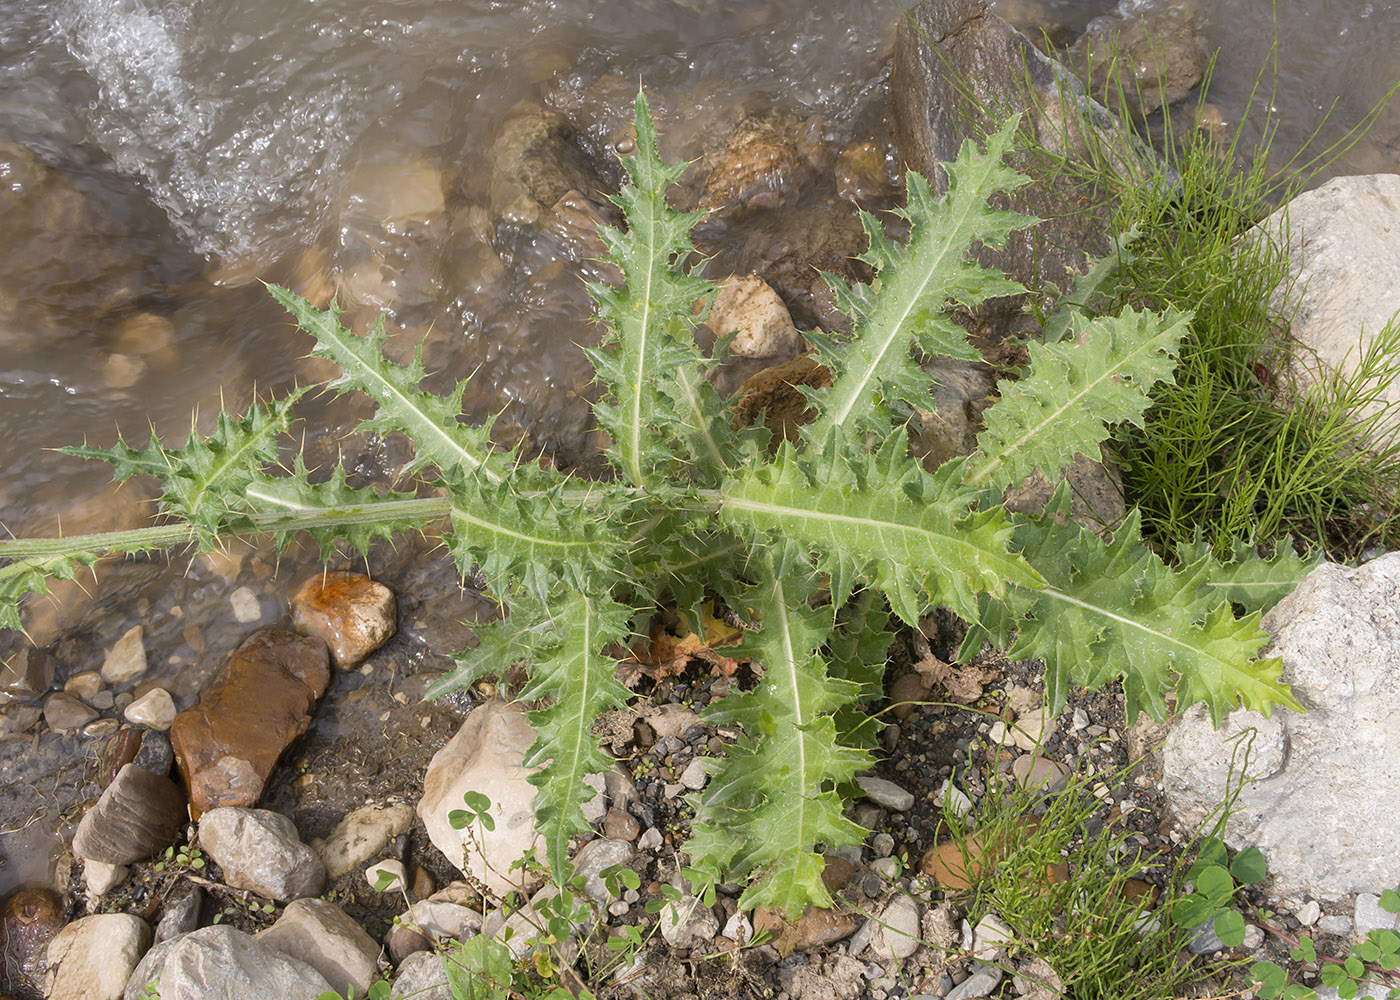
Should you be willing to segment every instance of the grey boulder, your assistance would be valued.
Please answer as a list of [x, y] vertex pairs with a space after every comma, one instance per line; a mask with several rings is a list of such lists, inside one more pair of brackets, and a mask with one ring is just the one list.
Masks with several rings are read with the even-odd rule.
[[141, 1000], [148, 984], [157, 982], [161, 1000], [208, 1000], [214, 996], [224, 1000], [312, 1000], [331, 988], [327, 980], [308, 964], [285, 955], [230, 926], [221, 924], [207, 927], [155, 946], [146, 954], [129, 978], [121, 1000]]
[[1400, 716], [1400, 553], [1392, 553], [1353, 569], [1331, 563], [1319, 566], [1262, 620], [1273, 641], [1262, 654], [1282, 658], [1282, 677], [1307, 712], [1275, 709], [1271, 719], [1243, 709], [1228, 714], [1218, 732], [1200, 705], [1187, 710], [1172, 727], [1163, 752], [1164, 786], [1172, 812], [1187, 826], [1197, 826], [1224, 798], [1232, 760], [1241, 767], [1245, 741], [1251, 740], [1247, 782], [1241, 790], [1224, 836], [1232, 847], [1256, 846], [1266, 854], [1274, 895], [1331, 899], [1400, 883], [1400, 854], [1394, 850], [1400, 831], [1393, 791], [1400, 787], [1400, 738], [1393, 721]]

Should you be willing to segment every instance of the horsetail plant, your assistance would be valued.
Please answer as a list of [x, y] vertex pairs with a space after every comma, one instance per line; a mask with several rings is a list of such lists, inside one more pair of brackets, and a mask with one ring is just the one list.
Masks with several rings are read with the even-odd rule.
[[1003, 163], [1017, 125], [1012, 120], [980, 150], [965, 142], [939, 198], [918, 173], [907, 176], [907, 243], [889, 241], [876, 218], [863, 214], [875, 284], [851, 286], [827, 276], [854, 328], [848, 339], [810, 335], [833, 378], [830, 388], [805, 390], [817, 419], [772, 452], [762, 427], [738, 428], [704, 374], [714, 363], [694, 346], [692, 304], [715, 290], [692, 266], [691, 229], [701, 216], [670, 210], [663, 194], [686, 167], [661, 161], [645, 96], [637, 95], [635, 154], [623, 161], [629, 181], [615, 200], [627, 224], [601, 233], [624, 283], [590, 287], [610, 340], [590, 353], [602, 391], [594, 413], [610, 439], [611, 479], [583, 482], [490, 445], [489, 429], [458, 422], [463, 383], [444, 398], [423, 392], [420, 358], [402, 367], [383, 357], [384, 324], [363, 339], [286, 289], [270, 289], [343, 373], [329, 387], [370, 397], [378, 406], [365, 428], [405, 433], [418, 447], [412, 467], [439, 488], [436, 498], [349, 488], [342, 470], [315, 484], [298, 458], [289, 472], [276, 463], [300, 391], [220, 421], [213, 435], [174, 449], [153, 438], [145, 448], [74, 448], [71, 453], [112, 462], [118, 479], [148, 473], [162, 482], [160, 525], [123, 533], [0, 542], [0, 625], [19, 628], [19, 599], [107, 555], [186, 545], [206, 551], [231, 534], [310, 532], [325, 553], [342, 544], [364, 554], [374, 539], [447, 521], [442, 541], [464, 574], [478, 569], [508, 615], [479, 629], [480, 642], [429, 690], [434, 697], [526, 659], [531, 678], [519, 697], [533, 704], [536, 815], [554, 877], [567, 879], [569, 836], [589, 830], [579, 805], [594, 794], [583, 779], [610, 766], [591, 730], [598, 716], [629, 701], [608, 649], [629, 639], [658, 605], [697, 608], [709, 594], [754, 625], [740, 647], [759, 667], [758, 682], [710, 704], [703, 718], [743, 730], [726, 758], [706, 761], [713, 780], [692, 798], [691, 876], [701, 885], [746, 880], [741, 907], [775, 906], [792, 918], [808, 905], [829, 905], [820, 848], [861, 842], [866, 832], [846, 817], [840, 789], [871, 763], [871, 723], [858, 709], [881, 695], [889, 613], [911, 627], [936, 604], [969, 622], [968, 655], [989, 639], [1014, 655], [1045, 659], [1049, 705], [1058, 710], [1071, 686], [1123, 682], [1128, 714], [1164, 715], [1166, 692], [1206, 705], [1216, 720], [1232, 708], [1300, 707], [1279, 679], [1280, 661], [1260, 658], [1259, 609], [1306, 568], [1288, 554], [1221, 565], [1200, 545], [1171, 567], [1144, 545], [1134, 513], [1107, 539], [1070, 521], [1064, 484], [1039, 516], [1005, 510], [1002, 493], [1038, 469], [1054, 480], [1077, 453], [1096, 457], [1112, 423], [1141, 423], [1151, 386], [1168, 381], [1191, 315], [1134, 311], [1092, 318], [1073, 307], [1056, 321], [1065, 336], [1030, 348], [1030, 364], [989, 409], [976, 452], [927, 471], [911, 450], [898, 414], [929, 403], [930, 380], [910, 352], [977, 359], [951, 311], [1024, 290], [968, 257], [973, 243], [995, 245], [1038, 220], [990, 207], [989, 198], [1028, 182]]

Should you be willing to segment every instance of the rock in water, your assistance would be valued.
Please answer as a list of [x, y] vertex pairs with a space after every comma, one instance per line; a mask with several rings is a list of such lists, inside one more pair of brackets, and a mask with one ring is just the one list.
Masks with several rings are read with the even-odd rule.
[[9, 893], [0, 904], [0, 984], [7, 989], [19, 991], [30, 990], [36, 995], [42, 992], [48, 945], [65, 924], [63, 903], [57, 894], [47, 889], [23, 888]]
[[[1098, 134], [1100, 148], [1122, 158], [1112, 165], [1127, 177], [1143, 173], [1140, 157], [1153, 157], [1149, 149], [1121, 132], [1107, 110], [1089, 100], [1067, 70], [1038, 51], [1026, 38], [976, 0], [926, 0], [900, 21], [890, 87], [892, 128], [900, 160], [926, 177], [940, 195], [948, 182], [940, 164], [955, 159], [964, 140], [972, 135], [968, 119], [994, 132], [1011, 112], [1021, 112], [1024, 124], [1046, 147], [1087, 163], [1084, 129]], [[980, 247], [976, 256], [983, 265], [997, 267], [1029, 288], [1045, 280], [1067, 286], [1070, 272], [1084, 269], [1085, 254], [1101, 252], [1094, 213], [1085, 213], [1080, 190], [1063, 171], [1058, 176], [1027, 154], [1009, 156], [1010, 164], [1034, 180], [1015, 194], [1015, 209], [1047, 220], [1032, 229], [1012, 233], [1003, 249]], [[1022, 298], [1012, 297], [993, 301], [979, 310], [1001, 323], [1014, 323]], [[1011, 207], [1010, 198], [999, 196], [991, 201], [998, 208]], [[972, 94], [989, 112], [969, 103], [969, 87]]]
[[324, 865], [314, 851], [302, 842], [292, 821], [277, 813], [266, 810], [223, 807], [208, 812], [200, 819], [198, 837], [200, 847], [219, 864], [229, 885], [250, 890], [268, 898], [284, 901], [319, 895], [327, 879]]
[[144, 1000], [147, 984], [158, 981], [161, 1000], [209, 1000], [216, 995], [221, 1000], [303, 1000], [311, 1000], [331, 988], [324, 977], [306, 963], [290, 957], [229, 926], [220, 923], [154, 946], [145, 956], [128, 979], [121, 1000]]
[[396, 631], [397, 606], [394, 594], [389, 588], [361, 574], [345, 572], [329, 572], [312, 577], [304, 582], [292, 599], [292, 615], [295, 628], [304, 634], [319, 637], [326, 642], [339, 669], [348, 669], [356, 665], [385, 643]]
[[323, 640], [271, 628], [257, 631], [237, 648], [196, 705], [176, 715], [169, 734], [180, 770], [186, 782], [194, 815], [223, 806], [252, 806], [261, 796], [266, 782], [286, 746], [308, 729], [317, 702], [330, 680], [329, 653]]
[[109, 684], [118, 685], [123, 684], [138, 677], [146, 671], [147, 665], [142, 626], [138, 625], [128, 630], [114, 645], [105, 657], [101, 670], [101, 678]]
[[151, 940], [151, 929], [143, 920], [131, 914], [109, 913], [83, 917], [68, 925], [55, 936], [49, 947], [45, 995], [52, 1000], [96, 1000], [119, 995]]
[[145, 771], [133, 763], [123, 766], [115, 779], [82, 818], [73, 841], [73, 853], [81, 858], [115, 865], [122, 865], [146, 859], [174, 841], [186, 816], [185, 797], [171, 779]]
[[[41, 696], [52, 686], [54, 678], [54, 662], [45, 650], [26, 646], [6, 655], [0, 666], [0, 695], [17, 700], [27, 700]], [[0, 696], [0, 702], [7, 699]]]
[[1282, 678], [1307, 710], [1304, 715], [1276, 707], [1271, 719], [1242, 709], [1229, 714], [1218, 732], [1201, 705], [1191, 708], [1176, 720], [1164, 748], [1163, 782], [1170, 808], [1183, 823], [1193, 827], [1222, 801], [1237, 739], [1248, 729], [1256, 730], [1246, 771], [1253, 777], [1240, 792], [1224, 838], [1232, 847], [1257, 846], [1267, 857], [1274, 895], [1310, 895], [1331, 899], [1400, 882], [1400, 855], [1393, 849], [1400, 836], [1400, 818], [1391, 795], [1377, 793], [1400, 786], [1400, 759], [1393, 722], [1400, 714], [1400, 555], [1392, 552], [1354, 569], [1330, 563], [1319, 566], [1262, 619], [1273, 640], [1261, 655], [1282, 657]]
[[[491, 891], [503, 896], [506, 892], [529, 888], [524, 871], [509, 872], [510, 866], [532, 847], [542, 847], [534, 828], [533, 800], [537, 789], [527, 781], [532, 771], [521, 764], [536, 737], [519, 706], [493, 699], [471, 710], [457, 734], [432, 759], [425, 774], [423, 795], [416, 808], [431, 841], [455, 866], [484, 882]], [[449, 813], [462, 807], [465, 792], [478, 792], [490, 799], [495, 830], [452, 828]]]

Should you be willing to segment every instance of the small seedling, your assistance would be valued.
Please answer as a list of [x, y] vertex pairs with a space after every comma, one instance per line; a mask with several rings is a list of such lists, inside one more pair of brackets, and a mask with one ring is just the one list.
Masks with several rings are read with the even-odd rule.
[[206, 861], [199, 849], [186, 844], [177, 846], [173, 845], [165, 849], [162, 859], [154, 867], [157, 872], [163, 872], [168, 868], [172, 870], [193, 870], [197, 871], [206, 867]]
[[1182, 928], [1194, 928], [1210, 921], [1217, 936], [1225, 946], [1237, 947], [1244, 941], [1245, 919], [1232, 905], [1237, 886], [1260, 882], [1268, 872], [1265, 858], [1257, 848], [1248, 847], [1238, 852], [1233, 860], [1229, 860], [1226, 846], [1216, 837], [1207, 837], [1202, 843], [1197, 860], [1186, 875], [1195, 887], [1195, 891], [1179, 900], [1172, 910], [1172, 921]]

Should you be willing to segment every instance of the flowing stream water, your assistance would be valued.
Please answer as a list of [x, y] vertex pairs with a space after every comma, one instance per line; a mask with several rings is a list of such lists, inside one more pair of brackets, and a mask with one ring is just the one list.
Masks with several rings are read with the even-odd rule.
[[[258, 281], [279, 280], [323, 299], [335, 291], [358, 329], [385, 312], [398, 357], [421, 341], [439, 387], [473, 373], [464, 408], [477, 419], [499, 412], [498, 433], [571, 464], [589, 454], [588, 367], [579, 346], [594, 339], [581, 279], [598, 276], [587, 231], [605, 209], [610, 150], [625, 142], [624, 115], [639, 81], [653, 94], [667, 156], [701, 157], [747, 115], [780, 116], [792, 143], [833, 156], [866, 143], [888, 150], [883, 115], [889, 52], [901, 8], [862, 0], [813, 0], [799, 8], [755, 0], [518, 0], [0, 0], [0, 525], [20, 536], [134, 524], [136, 490], [112, 497], [107, 469], [46, 450], [87, 440], [105, 447], [121, 432], [139, 446], [150, 429], [181, 443], [192, 422], [207, 432], [218, 409], [329, 375]], [[1203, 0], [1198, 9], [1207, 46], [1220, 51], [1211, 98], [1229, 124], [1240, 119], [1276, 36], [1279, 72], [1263, 77], [1279, 124], [1275, 149], [1292, 152], [1321, 124], [1324, 142], [1358, 121], [1400, 76], [1400, 0], [1270, 4], [1267, 0]], [[219, 659], [250, 624], [229, 619], [226, 591], [251, 573], [280, 579], [313, 561], [293, 554], [289, 570], [253, 557], [243, 564], [137, 562], [110, 571], [89, 601], [79, 593], [30, 615], [37, 639], [59, 643], [59, 677], [98, 666], [102, 647], [144, 617], [154, 676], [170, 680], [181, 708], [195, 698], [202, 675], [191, 663]], [[0, 890], [42, 876], [56, 814], [23, 793], [25, 754], [7, 753], [0, 803]], [[322, 465], [340, 458], [366, 478], [383, 477], [404, 460], [402, 443], [349, 434], [365, 409], [323, 397], [305, 405], [307, 461]], [[994, 9], [1072, 37], [1117, 8], [1109, 0], [999, 0]], [[1390, 110], [1338, 171], [1400, 170], [1400, 116]], [[743, 267], [772, 244], [741, 228], [717, 235], [725, 265]], [[80, 760], [86, 745], [77, 737], [56, 747]], [[819, 201], [834, 194], [817, 184], [802, 197]], [[1123, 0], [1123, 9], [1181, 5]], [[539, 148], [557, 148], [559, 163], [541, 161]], [[1258, 136], [1262, 100], [1245, 132]], [[749, 225], [779, 224], [759, 211]]]

